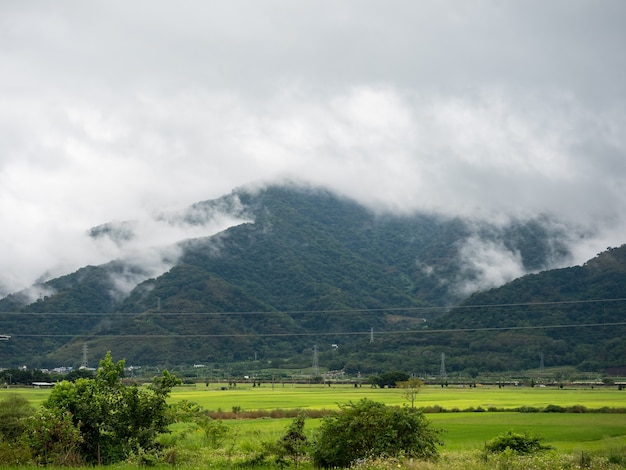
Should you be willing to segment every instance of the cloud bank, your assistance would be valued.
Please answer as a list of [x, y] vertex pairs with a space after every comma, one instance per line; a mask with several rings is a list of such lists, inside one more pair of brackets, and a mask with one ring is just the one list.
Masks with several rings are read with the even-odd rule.
[[[46, 273], [56, 275], [121, 254], [87, 236], [90, 228], [109, 221], [138, 220], [151, 224], [155, 214], [181, 209], [197, 201], [219, 197], [239, 186], [292, 179], [323, 186], [378, 210], [409, 214], [418, 210], [499, 222], [547, 214], [571, 228], [575, 261], [581, 262], [610, 245], [626, 242], [626, 109], [625, 4], [619, 0], [494, 2], [489, 0], [408, 2], [404, 1], [291, 2], [284, 0], [235, 2], [158, 1], [110, 2], [3, 3], [0, 7], [0, 79], [0, 247], [0, 295], [26, 286]], [[175, 232], [163, 226], [146, 228], [134, 243], [146, 247], [162, 246], [167, 240], [196, 234], [181, 224]], [[483, 247], [484, 263], [498, 262], [493, 247]], [[224, 224], [206, 227], [205, 233], [222, 228]]]

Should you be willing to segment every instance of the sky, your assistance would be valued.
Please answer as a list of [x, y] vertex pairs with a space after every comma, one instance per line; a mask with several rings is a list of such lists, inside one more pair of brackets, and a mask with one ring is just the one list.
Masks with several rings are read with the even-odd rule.
[[[602, 250], [626, 243], [626, 4], [621, 0], [333, 0], [230, 0], [40, 1], [0, 1], [0, 270], [0, 295], [15, 291], [41, 279], [121, 256], [120, 247], [95, 243], [86, 236], [89, 228], [111, 221], [153, 220], [156, 213], [179, 210], [195, 202], [216, 198], [238, 187], [291, 180], [323, 186], [379, 211], [407, 214], [422, 211], [500, 222], [546, 214], [570, 230], [574, 262], [582, 262]], [[147, 247], [164, 245], [189, 234], [184, 227], [145, 230], [141, 243]], [[236, 222], [225, 217], [203, 228], [208, 235]]]

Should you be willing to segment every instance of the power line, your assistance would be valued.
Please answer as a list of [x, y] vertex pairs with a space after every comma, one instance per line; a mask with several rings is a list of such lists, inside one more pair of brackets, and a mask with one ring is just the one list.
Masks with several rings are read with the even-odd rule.
[[[356, 332], [330, 332], [292, 333], [243, 333], [221, 334], [91, 334], [87, 333], [81, 334], [13, 334], [12, 338], [102, 338], [121, 339], [125, 338], [132, 339], [150, 338], [161, 339], [194, 338], [249, 338], [272, 337], [306, 337], [329, 336], [369, 336], [372, 331], [358, 331]], [[488, 327], [470, 328], [429, 329], [377, 331], [377, 335], [412, 335], [450, 333], [477, 332], [505, 331], [520, 330], [536, 330], [582, 328], [605, 327], [626, 326], [626, 322], [610, 322], [606, 323], [564, 324], [549, 325]]]
[[259, 315], [282, 314], [292, 315], [305, 314], [334, 314], [404, 312], [437, 311], [444, 311], [470, 309], [551, 306], [619, 302], [626, 302], [626, 298], [605, 298], [601, 299], [571, 300], [526, 302], [489, 304], [477, 304], [450, 306], [391, 307], [383, 308], [363, 308], [316, 310], [286, 310], [264, 311], [230, 311], [220, 312], [216, 311], [208, 312], [140, 312], [136, 313], [128, 312], [0, 312], [0, 315], [45, 316], [59, 316], [63, 315], [72, 316], [120, 316], [137, 317], [154, 315], [159, 316], [189, 316], [198, 315], [202, 316], [241, 315]]

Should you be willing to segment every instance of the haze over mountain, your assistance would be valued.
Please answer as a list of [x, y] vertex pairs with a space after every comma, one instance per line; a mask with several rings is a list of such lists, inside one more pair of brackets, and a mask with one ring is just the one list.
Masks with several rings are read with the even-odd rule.
[[[93, 264], [128, 256], [132, 248], [168, 245], [184, 238], [219, 232], [236, 221], [220, 220], [200, 232], [195, 224], [163, 224], [158, 214], [177, 212], [197, 201], [215, 198], [250, 183], [277, 184], [290, 179], [326, 188], [380, 213], [412, 215], [424, 212], [506, 226], [511, 220], [528, 221], [544, 215], [567, 232], [574, 263], [582, 263], [608, 246], [619, 245], [626, 230], [626, 83], [625, 79], [626, 4], [619, 0], [494, 1], [474, 0], [470, 2], [349, 0], [340, 3], [303, 0], [172, 2], [139, 0], [131, 5], [100, 0], [82, 6], [63, 0], [52, 3], [0, 2], [0, 98], [0, 247], [0, 297]], [[134, 220], [135, 246], [89, 236], [87, 229], [107, 221]], [[163, 264], [148, 253], [150, 277], [169, 268], [170, 253]]]
[[[46, 365], [75, 362], [85, 341], [96, 354], [112, 349], [136, 364], [222, 363], [253, 360], [286, 361], [304, 366], [310, 361], [307, 351], [317, 342], [325, 355], [331, 343], [341, 345], [347, 352], [326, 358], [337, 366], [371, 370], [375, 367], [374, 352], [387, 354], [386, 365], [397, 368], [402, 362], [425, 368], [425, 353], [443, 347], [451, 354], [450, 364], [465, 370], [473, 360], [475, 367], [501, 369], [512, 350], [520, 367], [536, 361], [537, 345], [527, 351], [500, 349], [491, 361], [477, 360], [479, 340], [460, 350], [441, 337], [403, 336], [403, 332], [423, 333], [424, 327], [459, 328], [466, 326], [516, 326], [524, 317], [505, 316], [497, 323], [482, 314], [459, 320], [459, 309], [444, 312], [476, 291], [487, 291], [519, 277], [527, 285], [533, 277], [520, 277], [570, 262], [567, 239], [562, 227], [545, 217], [496, 225], [429, 214], [398, 216], [376, 213], [348, 199], [338, 197], [325, 190], [292, 186], [272, 186], [262, 189], [241, 189], [216, 200], [197, 203], [185, 211], [157, 218], [163, 226], [187, 224], [201, 234], [201, 227], [216, 226], [226, 219], [237, 223], [215, 234], [188, 239], [96, 266], [89, 266], [0, 300], [1, 328], [13, 337], [4, 350], [13, 361], [32, 361]], [[608, 298], [623, 295], [613, 288], [615, 274], [623, 276], [623, 259], [611, 255], [617, 260], [607, 276], [613, 280], [602, 287], [603, 278], [574, 275], [563, 278], [571, 291], [566, 300]], [[131, 222], [101, 224], [90, 231], [90, 237], [122, 247], [137, 245], [137, 223]], [[525, 291], [525, 297], [509, 294], [507, 303], [563, 300], [562, 292], [542, 281], [536, 284], [547, 290]], [[580, 350], [569, 359], [559, 358], [560, 364], [575, 365], [589, 361]], [[595, 365], [617, 367], [615, 357], [607, 357]], [[364, 349], [373, 331], [385, 338]], [[418, 359], [407, 362], [401, 351], [416, 350]], [[150, 276], [154, 265], [171, 268], [161, 275]], [[535, 324], [542, 325], [555, 319], [548, 316]], [[466, 303], [483, 302], [480, 297], [472, 297]], [[552, 359], [550, 347], [545, 346], [546, 358]], [[35, 302], [30, 296], [33, 292], [41, 293]], [[506, 302], [496, 296], [494, 303]]]

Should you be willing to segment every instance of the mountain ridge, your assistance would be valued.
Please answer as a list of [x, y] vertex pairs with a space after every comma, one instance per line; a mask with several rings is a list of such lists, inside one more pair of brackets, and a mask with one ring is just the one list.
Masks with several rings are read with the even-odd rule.
[[[488, 277], [487, 266], [466, 258], [474, 247], [478, 255], [520, 264], [515, 268], [524, 271], [539, 271], [557, 259], [564, 263], [569, 255], [561, 234], [542, 219], [497, 226], [425, 214], [408, 217], [376, 214], [357, 204], [320, 189], [271, 186], [257, 191], [238, 190], [218, 200], [200, 202], [171, 220], [200, 226], [215, 213], [227, 213], [231, 207], [238, 223], [214, 235], [189, 238], [176, 244], [181, 254], [166, 273], [138, 282], [125, 297], [115, 297], [116, 283], [130, 282], [142, 267], [118, 260], [101, 265], [82, 268], [74, 273], [43, 283], [42, 290], [51, 294], [25, 305], [19, 303], [18, 294], [0, 300], [6, 330], [15, 333], [7, 355], [15, 361], [31, 360], [44, 364], [76, 361], [83, 342], [96, 353], [114, 349], [134, 363], [218, 362], [247, 360], [256, 357], [305, 365], [313, 343], [346, 344], [354, 351], [341, 362], [336, 351], [333, 356], [339, 369], [360, 362], [362, 371], [372, 367], [378, 345], [366, 346], [370, 331], [417, 331], [446, 315], [441, 313], [465, 300], [463, 286], [477, 286]], [[429, 350], [445, 346], [436, 341], [428, 346], [423, 340], [399, 342], [395, 335], [384, 341], [397, 368], [402, 348]], [[40, 330], [36, 314], [44, 315], [50, 331], [74, 335], [46, 337], [45, 345], [28, 334]], [[131, 238], [127, 224], [121, 238], [112, 226], [102, 225], [91, 235], [99, 237], [114, 236], [120, 244]], [[469, 366], [460, 362], [454, 365], [466, 370]], [[148, 337], [158, 335], [158, 345]], [[388, 361], [377, 359], [380, 367]], [[421, 367], [418, 360], [411, 367]], [[82, 313], [99, 314], [82, 317]]]

